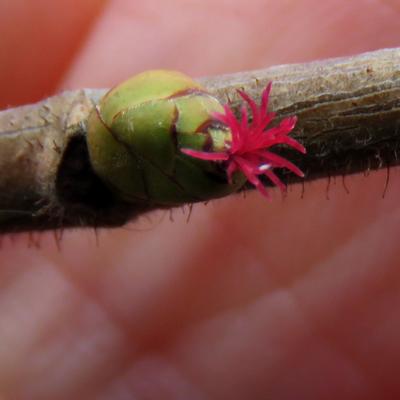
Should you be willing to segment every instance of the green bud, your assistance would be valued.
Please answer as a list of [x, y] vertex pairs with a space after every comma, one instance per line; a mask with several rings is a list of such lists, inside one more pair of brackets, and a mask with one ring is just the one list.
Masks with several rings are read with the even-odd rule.
[[179, 205], [188, 202], [205, 201], [213, 198], [222, 197], [237, 190], [244, 182], [244, 177], [240, 174], [236, 174], [231, 184], [227, 183], [226, 172], [219, 163], [202, 160], [183, 154], [181, 148], [215, 152], [223, 151], [226, 141], [230, 141], [231, 131], [211, 118], [212, 112], [224, 112], [223, 108], [217, 99], [208, 93], [197, 83], [185, 75], [175, 71], [156, 70], [142, 73], [117, 86], [106, 94], [91, 114], [88, 121], [87, 140], [90, 158], [94, 171], [115, 194], [126, 201], [162, 207]]

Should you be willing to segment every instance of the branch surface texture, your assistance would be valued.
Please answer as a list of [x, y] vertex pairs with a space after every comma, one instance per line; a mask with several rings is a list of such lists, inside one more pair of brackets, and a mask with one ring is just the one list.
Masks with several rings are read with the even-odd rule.
[[[400, 48], [381, 50], [350, 57], [325, 60], [309, 63], [277, 66], [266, 69], [200, 79], [201, 83], [223, 103], [229, 103], [237, 113], [241, 101], [236, 90], [243, 89], [257, 100], [268, 82], [272, 81], [271, 109], [281, 117], [296, 115], [299, 120], [293, 135], [308, 148], [306, 156], [290, 152], [290, 159], [305, 172], [305, 180], [355, 173], [399, 164], [400, 140]], [[0, 233], [78, 227], [103, 227], [120, 226], [141, 213], [149, 211], [150, 207], [132, 205], [117, 199], [93, 172], [89, 161], [86, 143], [86, 121], [90, 112], [106, 91], [87, 89], [62, 93], [35, 104], [0, 111]], [[301, 178], [289, 174], [280, 176], [285, 183], [298, 182]]]

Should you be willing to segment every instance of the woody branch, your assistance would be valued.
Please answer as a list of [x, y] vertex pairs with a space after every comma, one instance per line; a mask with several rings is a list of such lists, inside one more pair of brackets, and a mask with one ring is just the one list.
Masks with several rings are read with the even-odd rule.
[[[400, 143], [400, 48], [375, 51], [355, 56], [301, 64], [277, 66], [261, 70], [200, 79], [201, 83], [223, 103], [229, 102], [236, 111], [240, 103], [236, 89], [243, 89], [256, 99], [269, 81], [274, 81], [270, 107], [281, 117], [296, 115], [299, 120], [293, 135], [307, 147], [307, 156], [291, 153], [289, 158], [305, 172], [305, 181], [336, 175], [345, 175], [399, 164], [398, 154]], [[6, 110], [0, 112], [0, 232], [54, 229], [72, 227], [97, 227], [118, 226], [151, 209], [126, 203], [114, 197], [92, 171], [85, 142], [86, 127], [85, 122], [91, 110], [106, 91], [86, 89], [62, 93], [38, 103]], [[282, 180], [289, 184], [299, 181], [299, 177], [283, 173]]]

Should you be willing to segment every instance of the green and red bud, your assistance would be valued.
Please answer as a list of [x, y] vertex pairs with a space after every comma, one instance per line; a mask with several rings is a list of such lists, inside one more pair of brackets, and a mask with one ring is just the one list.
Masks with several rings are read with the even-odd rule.
[[227, 195], [240, 189], [248, 179], [262, 194], [268, 195], [258, 176], [263, 175], [282, 188], [283, 184], [273, 172], [274, 168], [286, 168], [299, 175], [301, 171], [290, 162], [266, 150], [276, 144], [285, 144], [305, 153], [304, 147], [288, 135], [295, 125], [296, 117], [286, 118], [278, 126], [266, 129], [274, 114], [266, 112], [271, 84], [263, 91], [260, 107], [243, 92], [239, 92], [252, 111], [253, 119], [249, 124], [245, 105], [241, 109], [242, 117], [239, 122], [228, 105], [222, 106], [217, 99], [186, 75], [174, 71], [156, 70], [142, 73], [126, 81], [109, 91], [91, 113], [88, 121], [87, 138], [90, 160], [95, 172], [114, 193], [125, 201], [159, 207], [177, 206], [189, 202], [205, 201]]

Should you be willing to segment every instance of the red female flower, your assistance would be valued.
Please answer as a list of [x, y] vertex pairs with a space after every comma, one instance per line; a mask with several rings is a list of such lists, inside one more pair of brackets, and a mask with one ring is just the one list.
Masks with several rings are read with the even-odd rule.
[[253, 117], [252, 121], [249, 125], [247, 107], [243, 104], [241, 110], [241, 121], [237, 119], [228, 104], [224, 106], [224, 113], [214, 113], [213, 117], [227, 126], [231, 132], [231, 141], [226, 143], [226, 152], [206, 152], [189, 149], [182, 149], [182, 152], [190, 156], [204, 160], [224, 162], [229, 183], [231, 182], [233, 173], [239, 170], [246, 176], [247, 180], [255, 186], [264, 196], [268, 197], [268, 192], [258, 176], [263, 175], [285, 192], [286, 186], [273, 171], [277, 168], [286, 168], [302, 178], [304, 176], [303, 172], [288, 160], [267, 150], [277, 144], [285, 144], [303, 153], [307, 152], [302, 144], [287, 135], [293, 130], [297, 120], [295, 116], [283, 119], [278, 126], [266, 129], [275, 116], [275, 113], [267, 112], [268, 102], [272, 84], [271, 81], [263, 91], [260, 106], [243, 91], [238, 90], [239, 94], [250, 107]]

